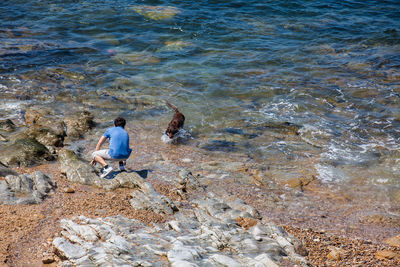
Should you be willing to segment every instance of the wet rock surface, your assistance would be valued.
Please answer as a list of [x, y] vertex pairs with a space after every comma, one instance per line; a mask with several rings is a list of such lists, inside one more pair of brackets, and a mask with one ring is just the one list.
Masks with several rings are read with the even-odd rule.
[[54, 111], [46, 107], [40, 106], [29, 106], [24, 113], [25, 125], [20, 125], [16, 126], [12, 121], [8, 119], [0, 122], [0, 132], [4, 133], [1, 148], [3, 153], [0, 154], [0, 162], [8, 166], [31, 166], [42, 163], [46, 161], [54, 161], [57, 157], [57, 151], [68, 142], [75, 141], [83, 137], [95, 124], [93, 120], [93, 116], [90, 112], [84, 111], [75, 112], [62, 118], [56, 116]]
[[0, 162], [8, 166], [32, 166], [41, 162], [54, 160], [54, 157], [46, 147], [35, 139], [33, 138], [21, 138], [16, 140], [11, 144], [6, 145], [2, 150], [2, 152], [0, 155]]
[[94, 125], [95, 124], [93, 120], [94, 117], [90, 112], [86, 111], [80, 111], [73, 115], [65, 118], [64, 122], [66, 126], [66, 134], [69, 139], [74, 140], [78, 139], [83, 137], [85, 133], [91, 129]]
[[[75, 112], [71, 114], [67, 114], [62, 117], [56, 116], [56, 112], [45, 107], [39, 106], [32, 106], [27, 108], [25, 112], [25, 119], [26, 125], [30, 128], [38, 128], [44, 131], [54, 133], [54, 135], [59, 136], [64, 142], [64, 138], [68, 138], [70, 142], [72, 140], [76, 140], [83, 137], [85, 133], [89, 131], [95, 124], [93, 120], [94, 116], [90, 112], [86, 111], [81, 111]], [[55, 146], [62, 146], [62, 141], [61, 143], [53, 144]]]
[[14, 131], [16, 127], [14, 123], [9, 119], [5, 119], [7, 120], [0, 120], [0, 132], [12, 132]]

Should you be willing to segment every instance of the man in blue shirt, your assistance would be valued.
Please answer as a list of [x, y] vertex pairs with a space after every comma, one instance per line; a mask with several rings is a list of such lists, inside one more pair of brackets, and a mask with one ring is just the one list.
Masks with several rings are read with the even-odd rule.
[[[96, 146], [96, 151], [92, 153], [92, 157], [91, 166], [98, 162], [102, 165], [102, 173], [100, 177], [104, 178], [113, 171], [112, 167], [107, 164], [106, 160], [115, 161], [119, 161], [119, 166], [121, 171], [125, 171], [124, 163], [129, 157], [131, 153], [132, 149], [129, 148], [129, 137], [128, 133], [124, 129], [126, 123], [125, 119], [121, 117], [117, 117], [114, 121], [114, 127], [107, 129], [105, 133], [101, 137], [98, 142]], [[104, 149], [100, 150], [101, 146], [109, 138], [109, 149]]]

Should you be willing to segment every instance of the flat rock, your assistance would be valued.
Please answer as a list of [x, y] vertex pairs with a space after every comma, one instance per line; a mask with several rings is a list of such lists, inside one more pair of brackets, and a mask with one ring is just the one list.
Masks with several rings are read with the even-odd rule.
[[122, 172], [117, 174], [111, 179], [100, 178], [97, 170], [86, 161], [78, 157], [72, 150], [63, 149], [59, 151], [58, 157], [61, 167], [61, 173], [63, 173], [69, 181], [82, 184], [91, 185], [109, 190], [113, 190], [117, 188], [138, 188], [142, 186], [144, 182], [144, 179], [140, 177], [140, 175], [135, 172]]
[[151, 184], [145, 183], [138, 189], [131, 193], [131, 197], [130, 202], [131, 206], [135, 209], [152, 211], [153, 212], [161, 214], [172, 214], [178, 210], [174, 202], [166, 196], [162, 195], [155, 191]]
[[[278, 266], [283, 257], [294, 265], [301, 266], [307, 266], [308, 262], [294, 251], [295, 238], [286, 233], [283, 229], [271, 223], [264, 224], [259, 220], [256, 225], [246, 229], [231, 221], [231, 215], [242, 211], [232, 212], [233, 208], [223, 201], [207, 198], [195, 202], [202, 203], [191, 212], [180, 211], [172, 214], [173, 220], [151, 227], [134, 220], [121, 216], [93, 219], [82, 216], [61, 220], [61, 237], [52, 243], [62, 258], [79, 266], [103, 265], [108, 266], [134, 266], [139, 263], [143, 266], [264, 266], [273, 267]], [[152, 188], [145, 185], [141, 188], [143, 194], [151, 193]], [[154, 198], [163, 196], [149, 194]]]
[[50, 177], [38, 171], [31, 174], [27, 174], [7, 175], [4, 181], [0, 181], [0, 199], [3, 203], [10, 204], [35, 204], [40, 203], [50, 194], [54, 192], [56, 188], [55, 184]]

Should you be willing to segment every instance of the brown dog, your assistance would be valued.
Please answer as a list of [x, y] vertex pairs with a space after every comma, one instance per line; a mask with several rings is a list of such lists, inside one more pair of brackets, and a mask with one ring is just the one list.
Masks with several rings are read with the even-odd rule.
[[183, 127], [185, 119], [185, 117], [182, 113], [181, 114], [177, 108], [167, 101], [166, 102], [175, 112], [175, 113], [172, 119], [168, 125], [167, 129], [165, 133], [170, 139], [174, 138], [175, 134], [177, 134], [182, 127]]

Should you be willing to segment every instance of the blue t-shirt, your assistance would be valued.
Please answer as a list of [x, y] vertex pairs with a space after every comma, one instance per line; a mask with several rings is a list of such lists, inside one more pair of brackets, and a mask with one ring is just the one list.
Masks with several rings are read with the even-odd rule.
[[128, 134], [122, 127], [118, 126], [119, 127], [114, 127], [107, 129], [103, 136], [109, 139], [110, 144], [109, 145], [109, 153], [112, 158], [120, 159], [124, 159], [129, 157], [132, 150], [132, 149], [129, 148], [129, 136]]

